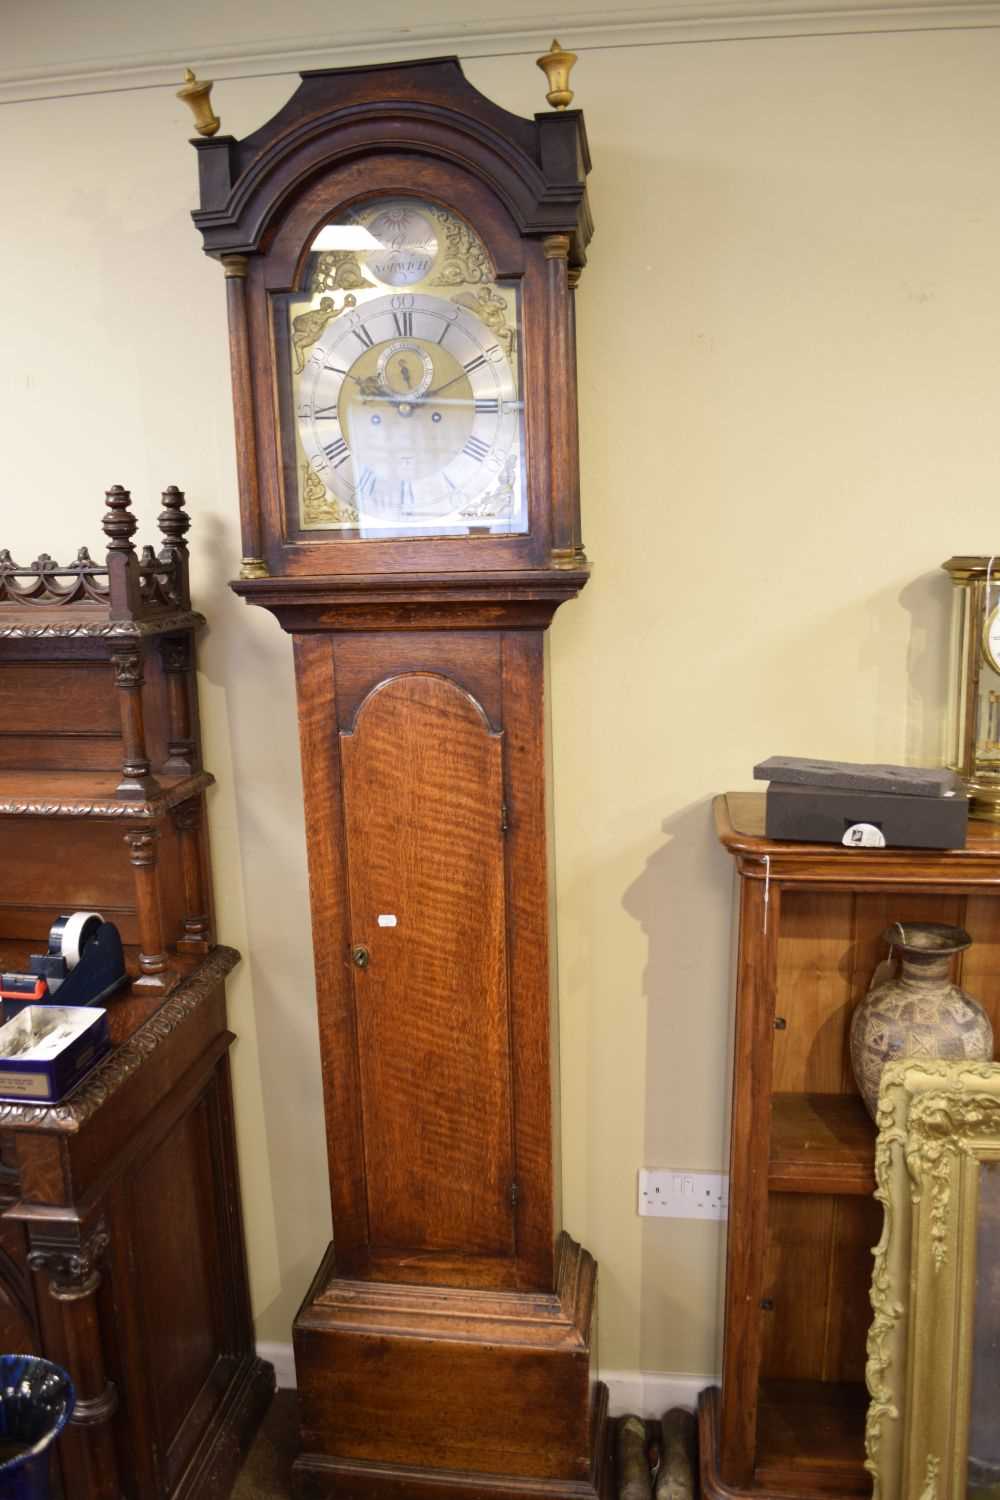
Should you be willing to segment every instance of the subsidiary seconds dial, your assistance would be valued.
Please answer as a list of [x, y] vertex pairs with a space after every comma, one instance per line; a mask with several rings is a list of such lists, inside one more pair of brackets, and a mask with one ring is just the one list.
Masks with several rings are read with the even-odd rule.
[[502, 336], [489, 328], [469, 309], [446, 299], [419, 293], [400, 293], [371, 300], [333, 320], [314, 346], [302, 374], [297, 400], [300, 441], [311, 465], [331, 494], [358, 511], [360, 527], [467, 526], [471, 516], [511, 523], [520, 504], [520, 412], [514, 371]]

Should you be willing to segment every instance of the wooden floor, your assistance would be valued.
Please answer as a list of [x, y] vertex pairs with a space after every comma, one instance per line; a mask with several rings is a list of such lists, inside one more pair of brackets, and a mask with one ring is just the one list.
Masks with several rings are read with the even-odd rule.
[[291, 1495], [290, 1475], [292, 1463], [297, 1452], [298, 1432], [298, 1407], [296, 1391], [284, 1389], [278, 1391], [259, 1432], [231, 1496], [231, 1500], [288, 1500]]

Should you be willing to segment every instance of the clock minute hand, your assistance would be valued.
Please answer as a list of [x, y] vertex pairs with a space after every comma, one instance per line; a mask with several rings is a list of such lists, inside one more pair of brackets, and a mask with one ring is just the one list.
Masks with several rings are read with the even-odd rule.
[[453, 377], [441, 385], [431, 390], [424, 393], [419, 399], [419, 404], [424, 404], [450, 387], [467, 376], [464, 370], [457, 375]]

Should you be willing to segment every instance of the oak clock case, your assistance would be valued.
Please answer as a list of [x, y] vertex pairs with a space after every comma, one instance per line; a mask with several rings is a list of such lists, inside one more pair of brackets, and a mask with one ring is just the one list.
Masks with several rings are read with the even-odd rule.
[[595, 1379], [595, 1261], [560, 1225], [553, 1134], [555, 1032], [544, 634], [555, 610], [588, 581], [580, 529], [573, 298], [591, 231], [585, 184], [589, 160], [582, 118], [575, 110], [514, 117], [469, 86], [455, 58], [309, 73], [287, 106], [251, 137], [198, 140], [202, 202], [193, 217], [227, 277], [244, 560], [236, 592], [274, 614], [294, 643], [334, 1239], [295, 1320], [294, 1341], [303, 1433], [294, 1478], [299, 1496], [584, 1497], [606, 1487], [606, 1389]]

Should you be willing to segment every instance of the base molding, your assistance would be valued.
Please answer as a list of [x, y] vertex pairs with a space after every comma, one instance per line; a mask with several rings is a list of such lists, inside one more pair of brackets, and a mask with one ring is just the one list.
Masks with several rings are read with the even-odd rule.
[[275, 1373], [271, 1364], [251, 1354], [244, 1359], [236, 1370], [215, 1416], [197, 1449], [176, 1492], [175, 1500], [218, 1500], [219, 1495], [228, 1495], [275, 1393]]
[[712, 1386], [701, 1394], [698, 1405], [698, 1434], [701, 1500], [865, 1500], [870, 1494], [870, 1485], [840, 1484], [834, 1474], [816, 1475], [815, 1481], [752, 1483], [747, 1489], [729, 1485], [721, 1478], [719, 1463], [720, 1439], [721, 1391], [718, 1386]]
[[382, 1500], [496, 1500], [612, 1500], [614, 1491], [607, 1388], [602, 1383], [595, 1387], [591, 1424], [591, 1473], [587, 1480], [566, 1480], [451, 1470], [433, 1470], [395, 1463], [337, 1459], [303, 1452], [293, 1465], [293, 1493], [296, 1500]]
[[593, 1258], [565, 1232], [557, 1239], [555, 1287], [550, 1291], [506, 1291], [489, 1288], [354, 1280], [338, 1275], [331, 1245], [295, 1320], [293, 1332], [301, 1424], [301, 1456], [295, 1469], [297, 1492], [310, 1497], [376, 1495], [467, 1498], [483, 1493], [590, 1500], [599, 1493], [606, 1439], [608, 1390], [597, 1382], [592, 1341], [597, 1268]]

